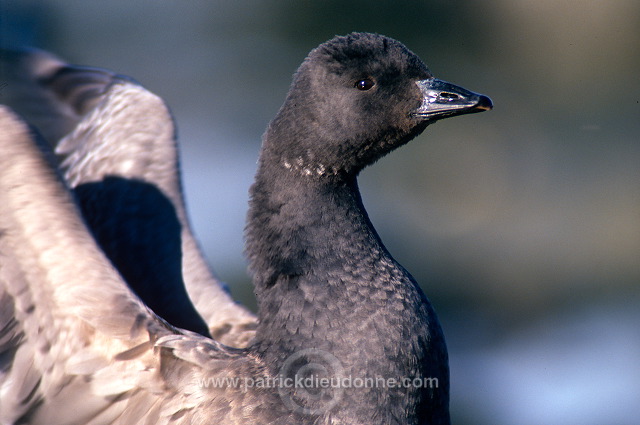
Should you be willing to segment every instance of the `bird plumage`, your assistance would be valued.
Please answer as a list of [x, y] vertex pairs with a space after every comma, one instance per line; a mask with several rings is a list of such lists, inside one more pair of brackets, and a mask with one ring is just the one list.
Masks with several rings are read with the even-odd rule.
[[[28, 117], [30, 96], [41, 97], [32, 122], [63, 157], [61, 178], [56, 160], [38, 133], [7, 107], [0, 107], [0, 316], [0, 422], [122, 424], [146, 423], [297, 424], [448, 424], [448, 360], [443, 334], [431, 305], [411, 275], [393, 259], [380, 240], [363, 207], [356, 180], [360, 170], [419, 134], [430, 123], [445, 116], [490, 109], [490, 99], [434, 79], [424, 64], [399, 42], [376, 34], [356, 33], [332, 39], [313, 50], [297, 72], [285, 103], [266, 131], [248, 213], [247, 251], [259, 306], [259, 321], [254, 335], [254, 317], [235, 304], [208, 272], [190, 232], [180, 192], [172, 117], [162, 101], [129, 79], [103, 71], [72, 67], [39, 52], [21, 58], [31, 73], [18, 76], [28, 95], [18, 98], [16, 110]], [[194, 332], [176, 327], [184, 317], [198, 318], [198, 312], [185, 305], [158, 304], [150, 309], [147, 285], [162, 293], [183, 284], [215, 338], [208, 338], [193, 319]], [[172, 281], [165, 288], [152, 269], [158, 261], [156, 254], [173, 263]], [[140, 249], [140, 259], [131, 271], [126, 259], [136, 253], [136, 242], [148, 236], [161, 250]], [[305, 379], [339, 379], [338, 385], [286, 385]], [[153, 232], [173, 228], [173, 239]], [[429, 385], [415, 385], [416, 377]], [[360, 378], [365, 386], [353, 385]]]
[[104, 251], [134, 291], [159, 314], [177, 326], [208, 335], [212, 333], [219, 341], [235, 346], [245, 346], [253, 335], [255, 316], [232, 299], [221, 282], [208, 267], [192, 234], [185, 208], [180, 179], [175, 126], [170, 112], [162, 100], [129, 78], [101, 69], [72, 66], [45, 52], [32, 50], [24, 52], [5, 52], [0, 58], [4, 64], [3, 79], [9, 82], [2, 100], [29, 120], [54, 148], [67, 183], [74, 192], [89, 227]]

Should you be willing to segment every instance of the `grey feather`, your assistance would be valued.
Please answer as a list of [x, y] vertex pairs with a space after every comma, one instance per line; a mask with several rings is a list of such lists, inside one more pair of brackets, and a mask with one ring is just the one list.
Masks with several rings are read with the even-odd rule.
[[[204, 405], [216, 404], [205, 396], [197, 383], [217, 372], [229, 376], [230, 368], [207, 368], [208, 362], [234, 358], [239, 371], [261, 367], [255, 358], [240, 355], [241, 350], [231, 349], [198, 335], [173, 328], [148, 310], [129, 289], [96, 244], [84, 224], [72, 197], [43, 151], [47, 148], [26, 125], [6, 107], [0, 106], [0, 261], [0, 412], [0, 423], [60, 424], [109, 423], [167, 423], [178, 415], [181, 419], [171, 423], [196, 423]], [[174, 341], [171, 347], [162, 341]]]
[[[159, 314], [177, 326], [213, 335], [219, 340], [230, 345], [245, 346], [254, 335], [255, 316], [232, 299], [224, 287], [207, 266], [190, 228], [180, 184], [179, 165], [173, 120], [164, 102], [129, 78], [98, 69], [70, 66], [49, 53], [33, 50], [18, 52], [2, 52], [3, 80], [8, 83], [2, 100], [24, 116], [34, 125], [62, 158], [61, 166], [68, 185], [75, 190], [85, 219], [107, 255], [139, 296]], [[141, 235], [139, 230], [132, 236], [128, 228], [149, 230]], [[164, 201], [165, 209], [159, 208], [159, 199]], [[181, 262], [175, 263], [174, 258], [182, 258]], [[207, 330], [200, 316], [207, 322]]]

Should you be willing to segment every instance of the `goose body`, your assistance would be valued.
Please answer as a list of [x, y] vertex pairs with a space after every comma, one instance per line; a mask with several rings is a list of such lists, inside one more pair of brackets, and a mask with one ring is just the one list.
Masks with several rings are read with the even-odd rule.
[[[247, 253], [259, 307], [258, 321], [231, 300], [205, 266], [188, 227], [178, 181], [172, 121], [162, 101], [128, 79], [101, 71], [72, 68], [51, 58], [35, 60], [32, 74], [45, 73], [45, 89], [32, 91], [55, 105], [39, 104], [33, 122], [64, 157], [64, 179], [57, 176], [55, 160], [36, 132], [9, 108], [0, 107], [0, 295], [0, 423], [181, 424], [449, 424], [449, 378], [445, 340], [433, 308], [411, 275], [393, 259], [380, 240], [362, 205], [356, 179], [359, 171], [422, 132], [427, 125], [444, 117], [491, 109], [490, 99], [435, 79], [419, 58], [395, 40], [375, 34], [355, 33], [332, 39], [312, 51], [296, 73], [285, 102], [265, 133], [247, 219]], [[168, 245], [170, 249], [140, 251], [140, 263], [132, 267], [117, 256], [135, 247], [136, 238], [123, 238], [117, 231], [123, 224], [112, 216], [123, 216], [130, 232], [145, 232], [139, 227], [173, 229], [173, 238], [149, 233], [154, 245]], [[155, 284], [152, 294], [184, 285], [189, 296], [179, 306], [163, 301], [152, 307], [147, 289]], [[174, 263], [181, 250], [183, 257], [165, 288], [156, 282], [154, 255]], [[165, 207], [147, 223], [139, 218], [144, 206], [135, 206], [134, 199]], [[29, 56], [18, 59], [28, 66]]]

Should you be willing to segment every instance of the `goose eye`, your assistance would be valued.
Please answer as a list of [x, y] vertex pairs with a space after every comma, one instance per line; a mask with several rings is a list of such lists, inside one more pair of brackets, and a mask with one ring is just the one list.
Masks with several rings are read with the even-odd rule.
[[373, 80], [366, 78], [367, 79], [362, 79], [357, 81], [355, 85], [355, 86], [358, 90], [365, 91], [369, 90], [374, 87], [375, 84]]

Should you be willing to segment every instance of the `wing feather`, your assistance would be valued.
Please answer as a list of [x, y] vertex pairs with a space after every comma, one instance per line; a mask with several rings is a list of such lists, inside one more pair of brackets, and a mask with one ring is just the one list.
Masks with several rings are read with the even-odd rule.
[[148, 309], [130, 290], [96, 244], [83, 221], [71, 195], [57, 174], [43, 143], [38, 143], [35, 134], [7, 108], [0, 105], [0, 257], [0, 423], [75, 424], [203, 423], [218, 411], [220, 420], [233, 417], [245, 421], [244, 406], [231, 394], [240, 392], [235, 388], [205, 388], [201, 383], [211, 377], [262, 372], [264, 368], [260, 361], [244, 354], [244, 350], [229, 348], [199, 335], [173, 328]]
[[175, 325], [203, 333], [208, 332], [200, 316], [206, 322], [209, 332], [222, 342], [233, 346], [246, 346], [253, 336], [256, 318], [247, 309], [233, 301], [222, 282], [212, 274], [191, 231], [181, 190], [174, 122], [168, 109], [162, 100], [129, 78], [103, 70], [69, 65], [52, 55], [39, 51], [3, 53], [5, 79], [9, 81], [3, 98], [37, 128], [62, 157], [65, 180], [76, 191], [85, 219], [104, 251], [132, 288], [154, 311]]

